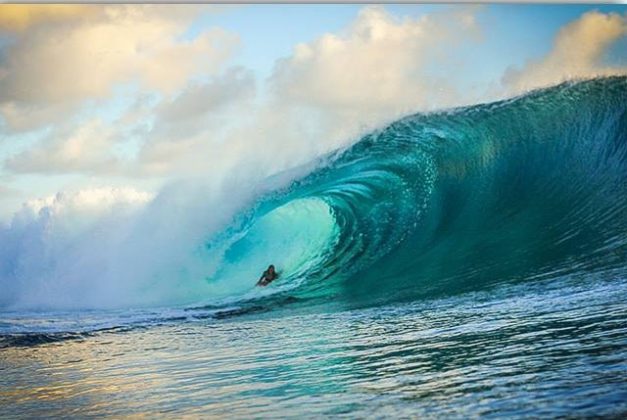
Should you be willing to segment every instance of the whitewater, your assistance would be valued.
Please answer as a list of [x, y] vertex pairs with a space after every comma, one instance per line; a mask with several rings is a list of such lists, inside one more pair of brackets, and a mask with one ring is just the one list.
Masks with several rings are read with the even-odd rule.
[[[94, 202], [70, 194], [28, 204], [0, 232], [0, 372], [0, 404], [8, 416], [66, 415], [79, 412], [91, 416], [163, 415], [298, 416], [464, 416], [476, 414], [523, 417], [581, 415], [621, 416], [627, 412], [627, 156], [627, 77], [611, 77], [566, 83], [498, 102], [408, 116], [366, 135], [351, 145], [265, 179], [252, 181], [238, 176], [219, 185], [192, 179], [171, 184], [154, 196], [126, 189], [100, 194]], [[266, 265], [276, 264], [282, 276], [268, 288], [253, 287]]]

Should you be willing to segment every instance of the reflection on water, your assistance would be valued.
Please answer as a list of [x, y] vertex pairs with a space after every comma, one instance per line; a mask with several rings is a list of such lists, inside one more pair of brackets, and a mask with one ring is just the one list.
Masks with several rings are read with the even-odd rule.
[[581, 285], [555, 282], [551, 285], [519, 286], [402, 306], [327, 313], [323, 310], [305, 314], [289, 309], [220, 320], [206, 319], [194, 322], [179, 322], [27, 347], [0, 348], [0, 407], [6, 416], [129, 415], [205, 415], [233, 417], [327, 415], [347, 414], [351, 417], [391, 416], [460, 416], [486, 414], [509, 416], [617, 415], [627, 412], [627, 308], [625, 301], [626, 281], [618, 280]]

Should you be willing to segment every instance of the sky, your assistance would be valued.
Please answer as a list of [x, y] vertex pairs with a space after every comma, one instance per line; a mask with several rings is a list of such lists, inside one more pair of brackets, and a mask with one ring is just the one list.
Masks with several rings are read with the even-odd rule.
[[90, 203], [145, 200], [176, 179], [199, 179], [220, 183], [247, 172], [258, 178], [305, 163], [322, 154], [352, 143], [365, 133], [408, 114], [502, 99], [566, 80], [627, 73], [627, 6], [615, 5], [274, 5], [0, 5], [0, 222], [7, 222], [24, 206], [39, 208], [62, 193]]

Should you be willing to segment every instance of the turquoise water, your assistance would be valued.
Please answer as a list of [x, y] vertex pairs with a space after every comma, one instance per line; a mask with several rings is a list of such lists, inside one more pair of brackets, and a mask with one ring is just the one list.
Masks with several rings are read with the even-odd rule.
[[481, 415], [504, 417], [536, 417], [623, 415], [627, 412], [627, 335], [627, 281], [567, 279], [528, 286], [505, 287], [441, 299], [363, 309], [328, 312], [322, 307], [312, 307], [302, 314], [293, 303], [271, 311], [217, 319], [196, 314], [183, 320], [162, 321], [45, 344], [0, 349], [0, 404], [4, 417], [96, 416], [159, 415], [167, 416], [198, 415], [235, 418], [325, 416], [372, 417], [391, 416], [462, 417]]
[[[627, 407], [627, 77], [614, 77], [561, 85], [502, 102], [407, 117], [316, 163], [311, 173], [279, 188], [270, 188], [239, 210], [219, 229], [204, 228], [203, 217], [190, 217], [196, 225], [171, 237], [159, 235], [144, 249], [146, 229], [133, 228], [118, 259], [101, 241], [79, 241], [76, 233], [56, 246], [54, 218], [14, 224], [0, 230], [0, 400], [4, 416], [131, 415], [206, 415], [245, 418], [257, 416], [292, 417], [345, 415], [349, 417], [491, 415], [501, 417], [625, 416]], [[152, 277], [149, 254], [169, 243], [192, 243], [189, 254], [170, 260]], [[278, 266], [282, 277], [265, 289], [253, 287], [260, 270], [271, 262]], [[117, 261], [128, 261], [129, 272], [97, 269]], [[71, 260], [49, 250], [72, 250]], [[136, 216], [154, 224], [154, 212]], [[42, 300], [43, 292], [68, 299]], [[124, 304], [110, 306], [113, 297], [124, 297]]]

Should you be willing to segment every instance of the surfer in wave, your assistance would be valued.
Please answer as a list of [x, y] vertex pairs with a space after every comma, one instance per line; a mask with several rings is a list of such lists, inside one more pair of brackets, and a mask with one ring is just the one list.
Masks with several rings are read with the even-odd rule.
[[275, 270], [275, 269], [274, 265], [269, 265], [268, 269], [265, 271], [263, 273], [256, 285], [259, 286], [266, 286], [272, 282], [274, 280], [278, 278], [278, 274]]

